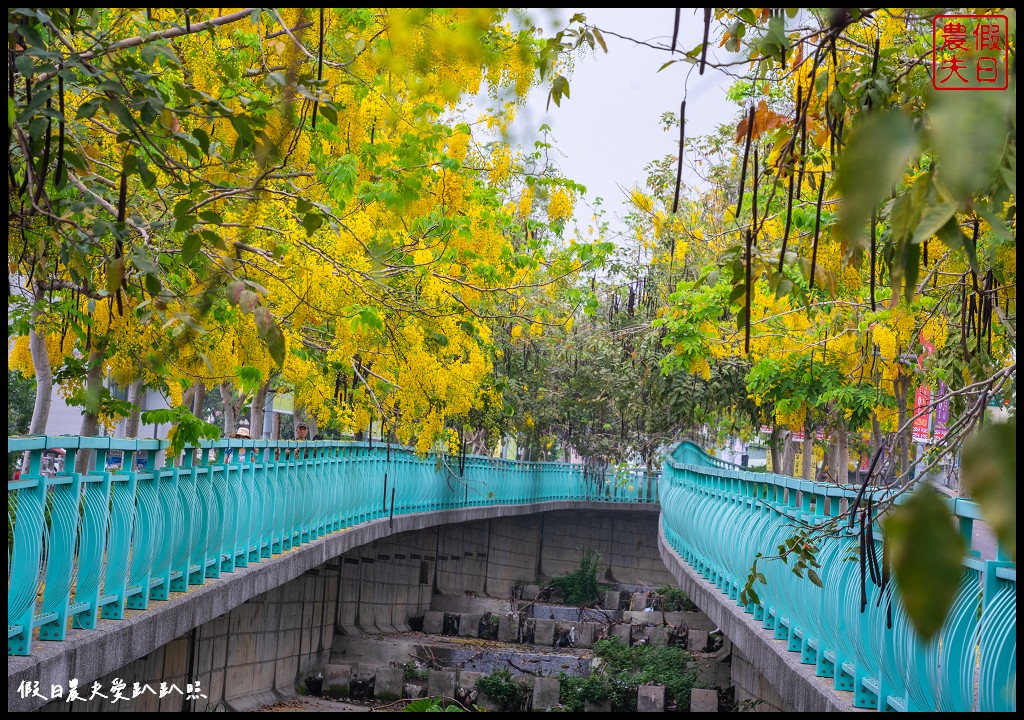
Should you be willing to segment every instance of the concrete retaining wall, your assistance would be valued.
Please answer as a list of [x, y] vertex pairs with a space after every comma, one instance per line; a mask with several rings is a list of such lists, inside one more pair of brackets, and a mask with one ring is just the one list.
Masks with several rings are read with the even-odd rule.
[[[596, 502], [555, 501], [515, 506], [492, 506], [414, 514], [379, 520], [341, 531], [260, 563], [228, 573], [165, 602], [151, 602], [151, 608], [118, 621], [100, 620], [95, 630], [68, 630], [66, 641], [39, 643], [30, 657], [8, 657], [8, 711], [33, 711], [47, 704], [52, 684], [67, 688], [69, 679], [75, 678], [85, 690], [98, 680], [106, 693], [114, 676], [127, 680], [129, 697], [133, 682], [147, 683], [151, 677], [170, 683], [173, 678], [198, 677], [210, 701], [219, 700], [206, 689], [218, 682], [212, 645], [208, 684], [196, 668], [197, 643], [226, 641], [222, 623], [225, 615], [263, 637], [234, 657], [244, 666], [274, 660], [273, 680], [266, 669], [254, 676], [248, 692], [262, 692], [290, 675], [284, 668], [279, 681], [276, 661], [295, 657], [298, 673], [331, 643], [324, 641], [324, 630], [335, 616], [342, 627], [352, 607], [374, 606], [373, 615], [351, 621], [369, 630], [400, 629], [403, 619], [420, 614], [429, 604], [429, 593], [420, 581], [429, 546], [434, 548], [434, 560], [426, 560], [429, 592], [438, 574], [436, 547], [444, 547], [449, 558], [443, 581], [451, 588], [474, 586], [503, 597], [508, 591], [508, 578], [524, 573], [520, 579], [534, 579], [537, 574], [536, 554], [541, 544], [534, 514], [558, 511], [616, 513], [627, 537], [656, 522], [658, 506]], [[303, 584], [311, 577], [338, 588], [338, 556], [359, 557], [359, 564], [340, 562], [342, 592], [320, 600], [329, 606], [309, 611], [328, 616], [316, 641], [300, 632], [298, 651], [290, 655], [293, 644], [291, 628], [282, 625], [283, 612], [272, 608], [294, 602], [274, 593], [297, 592], [283, 587], [300, 577]], [[490, 568], [479, 577], [457, 567], [450, 558], [458, 553], [478, 570], [482, 561]], [[386, 540], [398, 534], [427, 530], [419, 542], [387, 544]], [[442, 535], [437, 527], [475, 522], [477, 528]], [[18, 687], [37, 682], [43, 697], [22, 697]], [[142, 698], [104, 706], [106, 710], [135, 710]], [[245, 693], [227, 681], [223, 698], [240, 698]], [[523, 525], [479, 522], [486, 521], [527, 517]], [[364, 546], [384, 540], [373, 548], [373, 563], [364, 562]], [[184, 695], [172, 694], [162, 700], [179, 709]], [[235, 609], [251, 600], [268, 609], [262, 610]], [[53, 703], [54, 707], [84, 709], [88, 703]], [[185, 657], [194, 663], [181, 671], [183, 643]], [[494, 541], [496, 562], [486, 562]], [[352, 597], [352, 585], [357, 585], [360, 595]], [[526, 536], [536, 537], [533, 544], [521, 540]], [[335, 572], [333, 583], [328, 581], [329, 572]]]
[[734, 700], [738, 704], [749, 706], [749, 711], [760, 712], [781, 712], [787, 704], [779, 693], [746, 657], [734, 649], [732, 653], [730, 673], [732, 682], [735, 688]]
[[[676, 580], [678, 585], [716, 624], [733, 645], [734, 656], [740, 655], [739, 667], [733, 670], [734, 682], [738, 671], [744, 688], [737, 687], [737, 699], [750, 698], [766, 700], [766, 710], [774, 705], [786, 712], [855, 712], [852, 694], [833, 689], [832, 679], [816, 677], [814, 665], [801, 665], [799, 654], [788, 652], [786, 643], [774, 639], [771, 633], [733, 602], [728, 601], [719, 590], [698, 573], [670, 546], [659, 527], [658, 542], [661, 558]], [[751, 672], [744, 673], [748, 665]]]
[[[338, 586], [337, 564], [313, 571], [253, 599], [113, 672], [98, 679], [101, 693], [108, 695], [108, 699], [97, 698], [84, 702], [53, 701], [42, 707], [41, 711], [107, 712], [111, 711], [142, 712], [206, 711], [216, 709], [251, 710], [263, 703], [294, 694], [294, 683], [309, 671], [323, 666], [328, 660], [334, 632], [334, 615]], [[134, 684], [148, 685], [155, 691], [124, 702], [112, 703], [110, 689], [119, 677], [125, 684], [124, 696], [131, 699]], [[172, 692], [162, 699], [158, 697], [161, 683], [172, 684], [183, 692]], [[188, 684], [198, 682], [196, 694], [208, 696], [186, 700]], [[80, 690], [88, 699], [92, 683], [80, 682]]]
[[350, 551], [341, 557], [342, 585], [338, 615], [338, 629], [349, 634], [389, 632], [408, 629], [408, 620], [430, 610], [432, 590], [450, 601], [443, 609], [456, 613], [468, 609], [457, 607], [459, 601], [478, 597], [509, 598], [513, 585], [534, 582], [570, 572], [578, 568], [581, 548], [590, 547], [602, 553], [600, 574], [605, 580], [654, 586], [675, 583], [656, 552], [657, 517], [608, 511], [604, 512], [553, 512], [517, 518], [503, 518], [445, 526], [393, 536]]

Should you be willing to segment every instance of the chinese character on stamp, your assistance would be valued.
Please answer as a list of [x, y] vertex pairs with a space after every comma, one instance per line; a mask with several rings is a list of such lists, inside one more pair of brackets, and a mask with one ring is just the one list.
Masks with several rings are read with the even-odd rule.
[[937, 90], [1004, 90], [1008, 88], [1009, 76], [1008, 18], [1004, 15], [966, 15], [938, 15], [933, 18], [932, 85]]

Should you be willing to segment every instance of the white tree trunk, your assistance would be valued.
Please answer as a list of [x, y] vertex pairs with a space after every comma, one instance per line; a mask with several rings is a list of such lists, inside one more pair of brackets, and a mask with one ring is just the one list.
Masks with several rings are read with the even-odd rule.
[[128, 419], [125, 429], [125, 437], [132, 438], [138, 437], [142, 411], [141, 404], [146, 391], [146, 388], [141, 379], [137, 379], [131, 384], [129, 392], [129, 399], [133, 406], [132, 413]]
[[46, 346], [45, 336], [35, 330], [42, 314], [37, 310], [33, 310], [31, 315], [32, 319], [32, 327], [29, 337], [29, 345], [35, 372], [36, 384], [36, 396], [29, 431], [29, 435], [41, 435], [45, 433], [51, 405], [53, 386], [53, 373]]
[[[90, 353], [87, 363], [86, 386], [86, 393], [91, 398], [98, 398], [103, 388], [103, 355], [101, 351], [94, 350]], [[99, 426], [97, 413], [84, 408], [80, 433], [84, 437], [94, 437], [98, 435]], [[92, 453], [88, 450], [79, 452], [76, 461], [76, 472], [83, 473], [88, 472], [90, 460]]]
[[234, 433], [236, 424], [235, 407], [232, 401], [232, 389], [230, 383], [224, 382], [219, 386], [222, 402], [223, 421], [222, 426], [225, 434]]
[[251, 406], [250, 419], [250, 434], [253, 439], [261, 439], [263, 430], [266, 401], [269, 390], [270, 383], [268, 382], [261, 385], [256, 393]]

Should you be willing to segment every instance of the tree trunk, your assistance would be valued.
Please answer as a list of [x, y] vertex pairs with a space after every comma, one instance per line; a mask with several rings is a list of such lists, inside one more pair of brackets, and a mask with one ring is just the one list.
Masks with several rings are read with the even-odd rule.
[[256, 393], [251, 406], [250, 421], [250, 434], [253, 439], [261, 439], [264, 422], [266, 401], [269, 391], [270, 383], [268, 382], [260, 386]]
[[849, 480], [849, 431], [844, 427], [840, 427], [838, 431], [837, 476], [837, 481], [841, 484], [847, 484]]
[[277, 412], [272, 412], [271, 433], [270, 440], [279, 440], [281, 431], [281, 413]]
[[204, 408], [206, 400], [207, 392], [205, 385], [200, 382], [195, 384], [195, 393], [192, 408], [193, 415], [202, 420], [205, 420], [205, 413]]
[[235, 407], [232, 401], [232, 389], [230, 383], [222, 382], [219, 387], [222, 403], [222, 426], [225, 434], [234, 433], [236, 424]]
[[813, 470], [814, 468], [813, 457], [814, 432], [809, 422], [806, 422], [804, 429], [805, 434], [803, 444], [802, 471], [801, 477], [806, 480], [811, 480], [813, 476]]
[[[103, 351], [94, 350], [90, 354], [87, 362], [86, 383], [86, 395], [99, 401], [103, 387]], [[98, 435], [99, 424], [98, 419], [98, 411], [92, 411], [87, 407], [83, 409], [80, 435], [84, 437], [94, 437]], [[76, 461], [75, 472], [84, 473], [88, 472], [92, 452], [83, 450], [78, 453]]]
[[791, 477], [795, 477], [796, 444], [791, 435], [787, 430], [782, 462], [781, 474]]
[[771, 455], [771, 466], [773, 472], [780, 473], [782, 466], [782, 450], [785, 446], [787, 432], [783, 429], [779, 428], [777, 424], [773, 424], [769, 442], [769, 448]]
[[838, 463], [839, 447], [838, 436], [834, 434], [830, 434], [824, 459], [822, 471], [824, 478], [830, 480], [838, 482]]
[[41, 435], [45, 433], [52, 398], [53, 386], [53, 373], [46, 346], [45, 335], [36, 331], [41, 317], [41, 312], [34, 309], [31, 314], [32, 320], [32, 326], [29, 337], [29, 344], [35, 372], [36, 384], [36, 395], [29, 430], [29, 435]]
[[900, 373], [894, 381], [894, 394], [897, 405], [898, 433], [896, 445], [897, 449], [897, 461], [896, 470], [897, 476], [902, 476], [909, 468], [912, 431], [912, 426], [903, 427], [907, 425], [908, 413], [908, 403], [910, 392], [911, 376]]
[[129, 388], [129, 400], [133, 405], [132, 413], [129, 417], [125, 427], [125, 437], [130, 438], [136, 438], [139, 434], [142, 410], [141, 405], [146, 389], [142, 379], [136, 379]]

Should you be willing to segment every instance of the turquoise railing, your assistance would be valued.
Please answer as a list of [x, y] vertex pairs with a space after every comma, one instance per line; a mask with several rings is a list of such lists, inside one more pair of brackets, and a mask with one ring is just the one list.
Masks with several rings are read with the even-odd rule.
[[[818, 544], [820, 588], [795, 573], [780, 560], [762, 560], [757, 567], [767, 582], [753, 585], [759, 600], [744, 607], [806, 664], [815, 666], [817, 676], [833, 679], [834, 688], [852, 692], [856, 707], [908, 711], [1014, 711], [1016, 706], [1016, 569], [1000, 546], [995, 561], [981, 561], [977, 550], [969, 550], [955, 603], [938, 635], [925, 644], [916, 636], [892, 580], [883, 588], [867, 580], [863, 599], [860, 564], [848, 558], [860, 556], [859, 534], [843, 530]], [[753, 472], [709, 456], [687, 441], [666, 457], [659, 486], [663, 529], [667, 541], [696, 570], [738, 606], [755, 554], [778, 555], [778, 547], [794, 534], [797, 523], [818, 524], [846, 509], [860, 488], [830, 486], [767, 473]], [[962, 536], [970, 545], [973, 521], [980, 518], [976, 504], [963, 499], [950, 500]], [[862, 501], [884, 501], [886, 490], [867, 491]], [[873, 551], [881, 559], [882, 534], [875, 526]]]
[[[604, 500], [618, 502], [656, 502], [658, 477], [616, 478], [586, 474], [578, 464], [517, 462], [477, 456], [458, 458], [420, 457], [408, 448], [345, 442], [281, 442], [235, 439], [210, 442], [186, 450], [178, 467], [164, 462], [165, 441], [61, 436], [8, 439], [8, 452], [25, 458], [20, 476], [8, 484], [8, 589], [9, 655], [29, 655], [35, 640], [63, 641], [69, 627], [95, 629], [98, 618], [121, 620], [127, 610], [146, 610], [152, 600], [166, 600], [173, 594], [353, 525], [394, 515], [488, 505], [507, 505], [559, 500]], [[54, 448], [67, 451], [62, 472], [43, 472], [43, 455]], [[88, 472], [73, 472], [78, 454], [89, 450]], [[108, 460], [120, 456], [116, 471]]]

